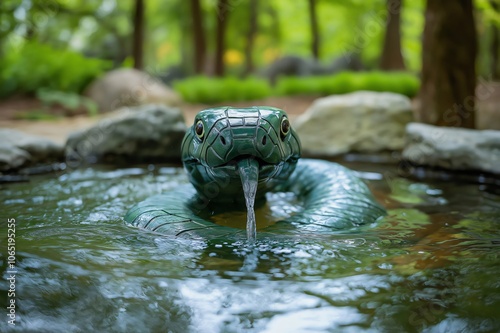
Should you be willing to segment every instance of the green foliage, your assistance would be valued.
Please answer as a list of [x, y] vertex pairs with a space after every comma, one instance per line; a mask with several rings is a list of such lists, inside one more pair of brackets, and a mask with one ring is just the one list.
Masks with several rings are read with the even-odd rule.
[[294, 77], [283, 77], [278, 80], [277, 93], [281, 95], [322, 95], [341, 94], [361, 90], [378, 91], [383, 92], [383, 91], [399, 93], [411, 97], [415, 96], [419, 87], [419, 80], [415, 75], [403, 72], [344, 72], [330, 76]]
[[0, 73], [0, 80], [7, 83], [0, 87], [0, 96], [7, 96], [13, 93], [33, 93], [42, 88], [60, 91], [77, 93], [82, 91], [88, 83], [110, 66], [106, 61], [95, 59], [89, 59], [76, 52], [68, 50], [61, 50], [55, 49], [47, 45], [43, 45], [36, 42], [27, 42], [19, 47], [10, 46], [6, 53], [5, 62]]
[[498, 12], [498, 7], [500, 7], [500, 1], [498, 0], [476, 0], [475, 3], [476, 8], [477, 8], [482, 15], [482, 18], [489, 23], [491, 22], [497, 26], [497, 27], [500, 26], [500, 12]]
[[125, 68], [133, 68], [134, 66], [134, 62], [133, 57], [129, 56], [125, 58], [120, 67]]
[[360, 90], [383, 91], [399, 93], [411, 97], [415, 96], [419, 88], [419, 80], [415, 75], [404, 72], [344, 72], [330, 76], [294, 77], [280, 77], [274, 91], [264, 79], [251, 78], [247, 79], [239, 79], [232, 77], [220, 78], [194, 77], [174, 82], [174, 89], [181, 94], [184, 100], [191, 103], [203, 103], [210, 104], [224, 102], [232, 102], [261, 99], [273, 95], [321, 95], [342, 94]]
[[271, 88], [266, 80], [254, 78], [240, 79], [234, 77], [218, 78], [211, 78], [199, 76], [175, 82], [174, 89], [181, 94], [183, 98], [186, 102], [197, 103], [205, 103], [209, 104], [227, 101], [240, 101], [261, 99], [271, 95]]
[[43, 103], [45, 107], [60, 106], [67, 110], [71, 113], [75, 113], [79, 110], [84, 109], [90, 116], [94, 116], [98, 113], [98, 109], [96, 103], [90, 99], [86, 97], [79, 95], [75, 93], [69, 93], [44, 89], [37, 90], [37, 98]]

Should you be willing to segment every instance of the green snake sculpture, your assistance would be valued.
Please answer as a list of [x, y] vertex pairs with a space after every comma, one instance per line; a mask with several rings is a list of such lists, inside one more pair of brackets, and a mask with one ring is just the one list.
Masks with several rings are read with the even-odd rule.
[[228, 107], [205, 109], [197, 114], [193, 125], [187, 132], [182, 143], [182, 161], [191, 183], [183, 185], [173, 191], [151, 197], [131, 208], [125, 216], [126, 223], [136, 227], [176, 237], [211, 240], [216, 239], [242, 239], [246, 230], [213, 223], [213, 216], [225, 211], [247, 209], [246, 235], [250, 239], [255, 236], [254, 202], [258, 207], [264, 204], [267, 192], [292, 192], [302, 204], [303, 210], [258, 231], [260, 235], [274, 237], [289, 232], [300, 234], [307, 232], [325, 233], [375, 222], [378, 218], [386, 214], [384, 209], [376, 202], [366, 185], [351, 171], [335, 163], [320, 160], [300, 159], [301, 150], [299, 138], [291, 126], [287, 115], [282, 109], [267, 107], [235, 108]]

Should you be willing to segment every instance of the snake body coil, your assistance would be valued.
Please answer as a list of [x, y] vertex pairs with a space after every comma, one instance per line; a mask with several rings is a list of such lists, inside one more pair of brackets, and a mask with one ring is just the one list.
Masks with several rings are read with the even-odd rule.
[[131, 225], [172, 236], [204, 239], [237, 238], [244, 237], [244, 230], [222, 226], [210, 221], [210, 215], [220, 207], [239, 207], [244, 200], [238, 167], [243, 159], [258, 163], [258, 176], [257, 199], [262, 201], [268, 191], [292, 192], [303, 202], [304, 210], [263, 230], [259, 230], [258, 235], [272, 235], [287, 232], [328, 232], [374, 222], [378, 218], [386, 213], [374, 199], [367, 186], [349, 170], [337, 164], [325, 161], [300, 159], [300, 142], [283, 110], [267, 107], [238, 108], [224, 107], [203, 110], [196, 117], [193, 126], [187, 131], [182, 144], [182, 160], [191, 184], [184, 185], [171, 192], [151, 197], [131, 208], [125, 217], [125, 221]]

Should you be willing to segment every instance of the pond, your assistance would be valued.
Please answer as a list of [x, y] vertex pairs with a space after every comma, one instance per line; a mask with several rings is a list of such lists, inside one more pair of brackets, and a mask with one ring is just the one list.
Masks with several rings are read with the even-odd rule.
[[[4, 310], [9, 303], [10, 276], [15, 276], [15, 326], [9, 325], [7, 315], [0, 320], [0, 331], [28, 332], [363, 332], [500, 332], [500, 227], [500, 197], [498, 187], [470, 182], [428, 180], [418, 181], [399, 177], [396, 166], [348, 163], [349, 167], [359, 171], [378, 199], [388, 209], [389, 215], [377, 224], [327, 235], [299, 235], [276, 239], [258, 239], [253, 246], [244, 242], [205, 242], [174, 239], [124, 225], [123, 216], [130, 207], [149, 196], [170, 190], [188, 181], [183, 170], [175, 166], [146, 166], [115, 169], [103, 166], [79, 169], [54, 175], [32, 176], [30, 182], [0, 185], [2, 245], [1, 256], [2, 273], [0, 301]], [[8, 219], [15, 219], [15, 271], [12, 275], [8, 266], [7, 239]], [[277, 205], [287, 205], [286, 198], [275, 198]]]

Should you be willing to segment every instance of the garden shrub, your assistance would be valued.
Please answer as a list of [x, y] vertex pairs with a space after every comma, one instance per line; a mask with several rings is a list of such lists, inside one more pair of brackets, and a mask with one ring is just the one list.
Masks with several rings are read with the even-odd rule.
[[70, 115], [76, 113], [80, 110], [84, 110], [88, 115], [93, 116], [98, 114], [98, 108], [96, 103], [88, 97], [82, 96], [76, 93], [72, 93], [57, 91], [46, 89], [39, 89], [37, 92], [37, 97], [42, 103], [44, 107], [60, 106], [69, 112]]
[[40, 107], [33, 109], [23, 110], [22, 112], [18, 112], [15, 116], [16, 119], [31, 120], [51, 120], [66, 116], [72, 116], [85, 113], [90, 116], [94, 116], [98, 114], [98, 109], [96, 103], [87, 97], [74, 93], [70, 93], [45, 89], [39, 89], [36, 93], [36, 97], [41, 103]]
[[197, 103], [204, 103], [208, 104], [217, 103], [228, 101], [241, 101], [261, 99], [270, 96], [272, 91], [268, 82], [263, 79], [253, 78], [239, 79], [234, 77], [216, 78], [211, 78], [198, 76], [174, 82], [174, 88], [183, 98], [186, 102]]
[[31, 94], [40, 89], [47, 89], [71, 93], [79, 93], [95, 78], [105, 70], [111, 67], [111, 63], [103, 60], [87, 58], [75, 51], [55, 49], [50, 46], [38, 43], [33, 41], [28, 41], [18, 47], [8, 45], [0, 72], [0, 79], [2, 83], [0, 90], [0, 97], [5, 97], [15, 93], [26, 93]]
[[174, 82], [174, 89], [181, 94], [184, 100], [191, 103], [204, 103], [208, 104], [262, 99], [271, 95], [287, 96], [292, 95], [310, 95], [325, 96], [335, 94], [342, 94], [362, 90], [399, 93], [411, 97], [415, 96], [419, 88], [419, 80], [414, 74], [403, 72], [344, 72], [328, 76], [318, 76], [302, 77], [292, 76], [279, 78], [276, 87], [271, 88], [266, 80], [255, 78], [239, 79], [234, 77], [218, 78], [212, 78], [200, 76]]
[[419, 79], [413, 74], [402, 72], [343, 72], [338, 74], [327, 76], [293, 77], [281, 77], [278, 81], [276, 92], [280, 95], [321, 95], [342, 94], [362, 90], [399, 93], [411, 97], [415, 96], [419, 88]]

